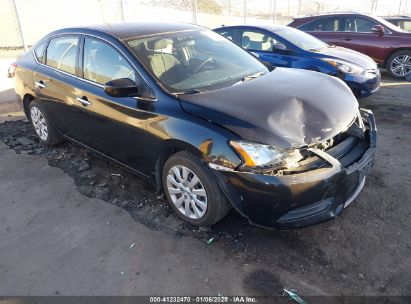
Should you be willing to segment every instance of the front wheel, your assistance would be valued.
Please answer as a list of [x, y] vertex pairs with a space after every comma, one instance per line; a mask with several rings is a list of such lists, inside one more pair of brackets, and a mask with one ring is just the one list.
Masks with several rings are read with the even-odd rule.
[[171, 156], [166, 162], [163, 168], [162, 180], [165, 193], [169, 203], [180, 218], [196, 226], [210, 226], [214, 224], [224, 217], [230, 209], [230, 205], [222, 192], [211, 171], [200, 159], [191, 153], [186, 151], [182, 151]]
[[399, 79], [403, 79], [407, 77], [407, 76], [411, 74], [411, 51], [410, 51], [404, 50], [406, 51], [399, 51], [395, 53], [388, 59], [387, 64], [387, 72], [393, 77]]
[[47, 145], [56, 145], [62, 142], [63, 138], [58, 132], [51, 124], [46, 112], [42, 104], [36, 100], [33, 100], [29, 106], [30, 119], [35, 130], [38, 136], [43, 143]]

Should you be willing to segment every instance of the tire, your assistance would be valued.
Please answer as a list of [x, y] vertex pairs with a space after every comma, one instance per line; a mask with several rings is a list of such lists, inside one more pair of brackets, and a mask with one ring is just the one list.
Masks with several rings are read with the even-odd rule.
[[[165, 194], [170, 205], [180, 218], [193, 225], [198, 226], [211, 226], [223, 218], [227, 213], [231, 207], [225, 195], [220, 188], [215, 177], [211, 171], [198, 157], [187, 151], [181, 151], [171, 156], [164, 164], [162, 178], [163, 186]], [[194, 176], [197, 176], [199, 183], [189, 185], [195, 182]], [[175, 170], [179, 172], [181, 179], [179, 180]], [[184, 171], [187, 173], [184, 180]], [[201, 193], [206, 195], [196, 195]]]
[[[399, 51], [390, 56], [387, 62], [387, 66], [386, 66], [388, 74], [394, 78], [399, 79], [405, 79], [406, 77], [407, 76], [411, 74], [411, 51], [407, 50], [403, 50], [405, 51]], [[400, 65], [400, 63], [405, 64], [404, 69], [405, 70], [398, 69], [400, 70], [395, 70], [395, 67]]]
[[42, 104], [36, 100], [33, 100], [29, 105], [29, 109], [30, 121], [31, 121], [36, 133], [39, 137], [40, 141], [47, 145], [51, 146], [59, 144], [65, 140], [51, 124], [47, 113], [44, 108]]

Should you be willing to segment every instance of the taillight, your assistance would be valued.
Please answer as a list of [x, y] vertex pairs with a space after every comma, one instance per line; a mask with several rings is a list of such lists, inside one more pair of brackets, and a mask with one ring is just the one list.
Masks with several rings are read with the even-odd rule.
[[12, 63], [9, 68], [8, 71], [8, 78], [13, 78], [15, 76], [15, 72], [17, 65], [14, 63]]

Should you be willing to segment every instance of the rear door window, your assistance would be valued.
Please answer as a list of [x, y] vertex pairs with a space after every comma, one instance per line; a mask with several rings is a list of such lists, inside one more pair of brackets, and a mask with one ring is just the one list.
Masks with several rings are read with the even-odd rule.
[[78, 46], [79, 42], [79, 38], [71, 36], [69, 37], [62, 37], [51, 39], [49, 44], [47, 48], [46, 59], [46, 64], [51, 67], [74, 75], [76, 70], [76, 62]]
[[229, 30], [218, 30], [217, 32], [226, 38], [231, 40], [234, 41], [235, 41], [235, 30], [231, 29], [227, 29]]
[[241, 36], [241, 46], [246, 49], [248, 50], [261, 51], [272, 51], [273, 47], [277, 42], [272, 36], [258, 31], [244, 31]]
[[319, 32], [336, 32], [340, 31], [341, 20], [340, 18], [336, 16], [337, 17], [331, 17], [321, 18], [310, 22], [299, 27], [297, 28], [304, 31]]

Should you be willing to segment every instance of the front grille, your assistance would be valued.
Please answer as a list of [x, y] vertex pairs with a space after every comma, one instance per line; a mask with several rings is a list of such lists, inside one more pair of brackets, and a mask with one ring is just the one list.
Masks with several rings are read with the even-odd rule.
[[367, 82], [367, 87], [372, 91], [378, 88], [379, 85], [379, 81], [378, 80], [375, 80]]
[[[323, 150], [339, 161], [343, 168], [347, 168], [359, 160], [367, 150], [369, 147], [369, 143], [366, 132], [364, 132], [359, 124], [361, 123], [357, 120], [359, 119], [355, 120], [347, 131], [339, 134], [332, 139], [332, 145], [329, 147]], [[303, 154], [305, 158], [299, 162], [299, 167], [282, 171], [283, 175], [297, 174], [319, 169], [332, 167], [330, 163], [321, 158], [311, 151], [305, 150]]]
[[379, 85], [380, 77], [380, 73], [378, 69], [367, 69], [366, 72], [366, 74], [368, 74], [371, 76], [378, 76], [374, 78], [373, 78], [366, 83], [366, 84], [370, 91], [373, 91], [377, 89]]

